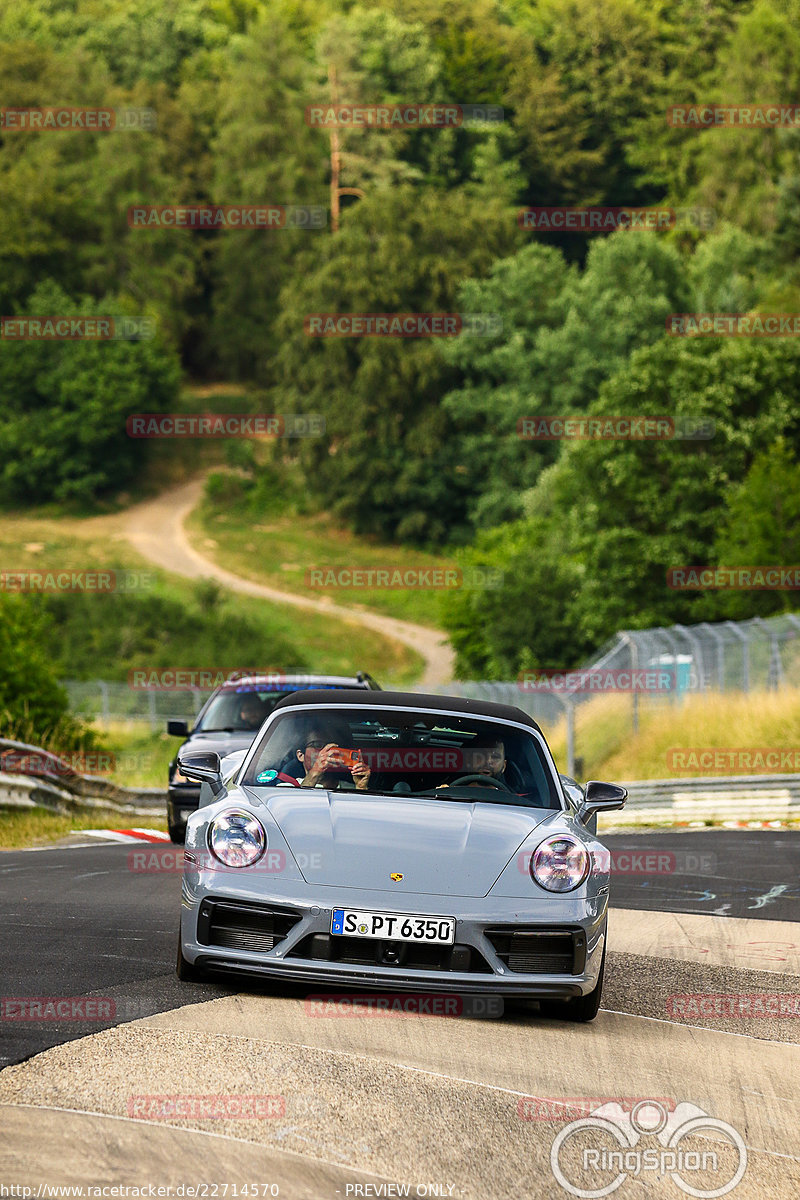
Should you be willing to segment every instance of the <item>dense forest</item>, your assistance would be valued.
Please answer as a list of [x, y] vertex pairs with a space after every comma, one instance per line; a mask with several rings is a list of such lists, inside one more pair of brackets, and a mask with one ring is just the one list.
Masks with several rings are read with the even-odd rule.
[[[151, 318], [156, 337], [108, 342], [4, 341], [0, 353], [0, 502], [107, 502], [137, 476], [150, 447], [126, 435], [128, 413], [174, 411], [181, 379], [241, 381], [256, 412], [322, 414], [327, 434], [278, 442], [265, 461], [239, 456], [252, 475], [243, 501], [256, 510], [286, 471], [301, 469], [311, 501], [362, 534], [428, 548], [458, 549], [466, 563], [491, 567], [492, 585], [450, 595], [445, 615], [463, 676], [507, 679], [529, 664], [579, 661], [619, 628], [756, 615], [793, 607], [792, 591], [724, 592], [670, 590], [666, 571], [685, 564], [800, 564], [800, 352], [796, 337], [674, 336], [665, 328], [671, 313], [800, 313], [800, 127], [679, 126], [667, 118], [671, 105], [793, 104], [800, 95], [800, 0], [389, 0], [367, 5], [307, 0], [110, 0], [1, 0], [0, 59], [6, 105], [27, 109], [62, 105], [152, 111], [152, 127], [104, 131], [0, 129], [0, 292], [3, 315], [114, 314]], [[487, 331], [440, 338], [310, 337], [306, 318], [315, 313], [490, 313]], [[132, 205], [308, 205], [327, 210], [324, 225], [231, 229], [131, 224]], [[657, 440], [538, 440], [519, 436], [520, 420], [533, 416], [666, 417], [705, 433]], [[503, 118], [441, 126], [341, 127], [308, 120], [310, 107], [415, 104], [494, 106]], [[526, 207], [680, 208], [712, 216], [647, 229], [548, 231], [519, 219]]]

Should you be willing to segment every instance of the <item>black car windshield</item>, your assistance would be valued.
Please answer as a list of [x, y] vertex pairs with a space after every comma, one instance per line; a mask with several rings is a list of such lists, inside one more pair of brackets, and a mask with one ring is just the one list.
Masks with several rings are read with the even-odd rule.
[[[212, 732], [254, 732], [258, 730], [280, 700], [294, 692], [311, 688], [314, 684], [300, 678], [297, 682], [258, 682], [253, 680], [225, 685], [213, 696], [195, 726], [195, 731]], [[336, 684], [318, 684], [322, 688], [333, 688]]]
[[429, 795], [441, 800], [489, 802], [559, 810], [563, 806], [546, 754], [533, 732], [459, 713], [409, 711], [395, 708], [365, 709], [337, 707], [282, 712], [265, 733], [241, 782], [247, 785], [276, 787], [315, 786], [337, 791], [365, 790], [372, 794]]

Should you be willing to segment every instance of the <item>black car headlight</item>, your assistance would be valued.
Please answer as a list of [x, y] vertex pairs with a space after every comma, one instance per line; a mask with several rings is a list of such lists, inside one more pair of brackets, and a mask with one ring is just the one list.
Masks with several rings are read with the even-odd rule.
[[573, 837], [556, 835], [548, 838], [539, 845], [531, 857], [530, 869], [533, 879], [542, 887], [551, 892], [564, 893], [576, 889], [586, 878], [590, 865], [590, 857], [584, 846]]
[[247, 867], [256, 862], [263, 854], [267, 845], [266, 834], [262, 825], [253, 815], [243, 811], [229, 811], [216, 816], [209, 825], [208, 842], [211, 852], [220, 862], [229, 867]]

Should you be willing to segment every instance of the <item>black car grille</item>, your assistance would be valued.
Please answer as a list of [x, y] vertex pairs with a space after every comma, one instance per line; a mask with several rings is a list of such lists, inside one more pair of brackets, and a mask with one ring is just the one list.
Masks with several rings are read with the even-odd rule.
[[285, 938], [291, 929], [301, 918], [299, 913], [294, 910], [275, 906], [265, 907], [236, 902], [204, 901], [201, 905], [198, 921], [198, 940], [201, 944], [239, 950], [262, 952], [270, 951]]
[[296, 957], [363, 966], [376, 966], [382, 969], [448, 971], [484, 974], [491, 974], [491, 968], [476, 949], [468, 946], [430, 945], [418, 943], [359, 938], [322, 934], [311, 934], [304, 938], [287, 954], [287, 958]]
[[583, 930], [548, 930], [501, 927], [487, 930], [486, 935], [499, 957], [511, 972], [533, 974], [578, 974], [584, 970], [586, 955], [586, 940]]

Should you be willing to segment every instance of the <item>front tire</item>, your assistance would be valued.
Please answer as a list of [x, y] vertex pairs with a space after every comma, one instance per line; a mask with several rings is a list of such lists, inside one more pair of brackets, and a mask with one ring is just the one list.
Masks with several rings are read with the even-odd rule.
[[539, 1002], [542, 1015], [553, 1018], [572, 1022], [585, 1023], [594, 1019], [599, 1010], [603, 984], [606, 953], [604, 947], [600, 970], [597, 983], [591, 992], [583, 996], [571, 998], [565, 1001], [543, 1000]]
[[168, 821], [168, 831], [171, 842], [175, 844], [183, 845], [185, 841], [186, 825], [182, 823], [176, 824]]
[[187, 961], [183, 955], [180, 930], [179, 932], [177, 951], [176, 972], [178, 979], [182, 982], [203, 982], [206, 978], [203, 972]]

